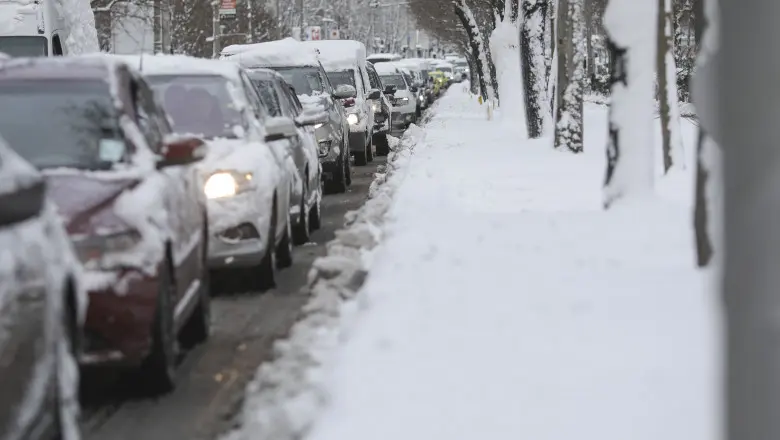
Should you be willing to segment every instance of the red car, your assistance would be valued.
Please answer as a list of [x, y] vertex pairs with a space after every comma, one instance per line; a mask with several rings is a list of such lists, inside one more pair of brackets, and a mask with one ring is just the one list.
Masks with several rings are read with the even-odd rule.
[[122, 62], [94, 56], [79, 58], [46, 58], [8, 61], [0, 65], [0, 100], [7, 111], [0, 112], [0, 132], [20, 155], [44, 172], [50, 194], [87, 272], [83, 281], [89, 297], [85, 328], [85, 344], [81, 360], [82, 365], [117, 365], [142, 367], [142, 376], [156, 393], [173, 389], [179, 338], [193, 344], [207, 339], [209, 332], [209, 301], [207, 260], [207, 230], [205, 197], [192, 164], [205, 157], [205, 144], [199, 139], [173, 135], [166, 116], [143, 78]]

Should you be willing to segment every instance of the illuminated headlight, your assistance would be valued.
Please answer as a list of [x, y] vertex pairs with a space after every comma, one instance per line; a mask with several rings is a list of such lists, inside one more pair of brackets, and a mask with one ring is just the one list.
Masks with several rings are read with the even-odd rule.
[[350, 125], [354, 125], [358, 123], [359, 122], [359, 118], [358, 115], [353, 113], [354, 114], [350, 114], [347, 116], [347, 120]]
[[91, 268], [107, 254], [116, 254], [128, 251], [135, 247], [141, 241], [142, 237], [138, 231], [134, 230], [130, 230], [107, 235], [97, 236], [93, 236], [81, 239], [74, 239], [73, 242], [76, 253], [79, 259], [87, 268]]
[[379, 103], [374, 102], [373, 104], [372, 102], [372, 109], [374, 113], [379, 113], [381, 109]]
[[318, 123], [314, 125], [314, 128], [315, 130], [321, 128], [323, 125], [323, 123]]
[[246, 189], [250, 184], [253, 178], [253, 173], [241, 173], [233, 171], [221, 171], [213, 174], [207, 179], [204, 188], [204, 192], [207, 198], [212, 199], [232, 197]]

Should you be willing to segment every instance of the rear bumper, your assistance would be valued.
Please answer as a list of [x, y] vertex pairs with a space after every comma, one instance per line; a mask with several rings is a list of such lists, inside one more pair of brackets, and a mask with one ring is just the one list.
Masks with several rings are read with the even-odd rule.
[[157, 307], [159, 288], [159, 280], [157, 276], [150, 276], [135, 270], [119, 270], [115, 271], [89, 272], [87, 277], [102, 285], [89, 289], [89, 303], [84, 327], [85, 339], [85, 346], [80, 358], [80, 363], [87, 366], [120, 365], [138, 365], [147, 357], [152, 345], [152, 331]]

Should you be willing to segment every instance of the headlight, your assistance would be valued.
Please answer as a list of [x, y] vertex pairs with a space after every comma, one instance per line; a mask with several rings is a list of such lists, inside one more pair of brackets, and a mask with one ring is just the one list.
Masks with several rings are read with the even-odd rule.
[[78, 257], [85, 266], [95, 265], [105, 254], [115, 254], [124, 252], [133, 248], [141, 241], [142, 237], [138, 231], [134, 230], [130, 230], [108, 235], [98, 236], [93, 236], [82, 239], [74, 239], [73, 243]]
[[377, 102], [373, 102], [375, 103], [372, 103], [372, 109], [374, 113], [377, 113], [381, 111], [380, 106]]
[[359, 118], [358, 115], [353, 113], [354, 114], [350, 114], [347, 116], [347, 120], [350, 125], [354, 125], [358, 123], [359, 122]]
[[250, 185], [253, 179], [253, 173], [242, 173], [235, 171], [221, 171], [213, 174], [208, 178], [204, 186], [204, 194], [210, 199], [229, 197], [233, 196], [247, 189]]
[[323, 123], [318, 123], [314, 125], [314, 128], [315, 130], [321, 128], [323, 125]]

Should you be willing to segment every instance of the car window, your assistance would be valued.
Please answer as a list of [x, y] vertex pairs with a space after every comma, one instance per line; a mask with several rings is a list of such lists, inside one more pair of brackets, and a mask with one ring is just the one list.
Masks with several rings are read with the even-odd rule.
[[320, 63], [319, 68], [319, 74], [321, 82], [324, 84], [326, 93], [331, 96], [334, 93], [332, 85], [328, 78], [328, 77], [324, 69]]
[[361, 89], [361, 94], [365, 94], [368, 90], [365, 83], [365, 71], [362, 67], [358, 69], [358, 74], [362, 91]]
[[264, 105], [256, 88], [252, 84], [243, 71], [240, 75], [245, 92], [249, 101], [249, 104], [258, 120], [262, 122], [266, 120], [269, 114], [268, 110]]
[[131, 84], [136, 111], [136, 121], [144, 136], [150, 149], [157, 153], [160, 149], [163, 143], [163, 136], [159, 121], [160, 117], [157, 113], [157, 109], [154, 96], [151, 90], [142, 79], [137, 77], [131, 79]]
[[372, 68], [367, 68], [368, 71], [371, 88], [381, 90], [383, 89], [383, 87], [379, 77], [376, 71]]
[[251, 79], [252, 82], [259, 94], [261, 99], [268, 109], [270, 116], [277, 117], [282, 115], [282, 111], [280, 101], [272, 80], [268, 79]]
[[299, 114], [303, 112], [303, 107], [295, 92], [294, 88], [286, 84], [285, 85], [287, 88], [287, 92], [295, 107], [297, 114]]
[[293, 99], [294, 94], [290, 88], [283, 83], [282, 84], [278, 84], [283, 102], [283, 104], [287, 110], [287, 113], [293, 118], [299, 115], [300, 111], [297, 107], [295, 102]]

